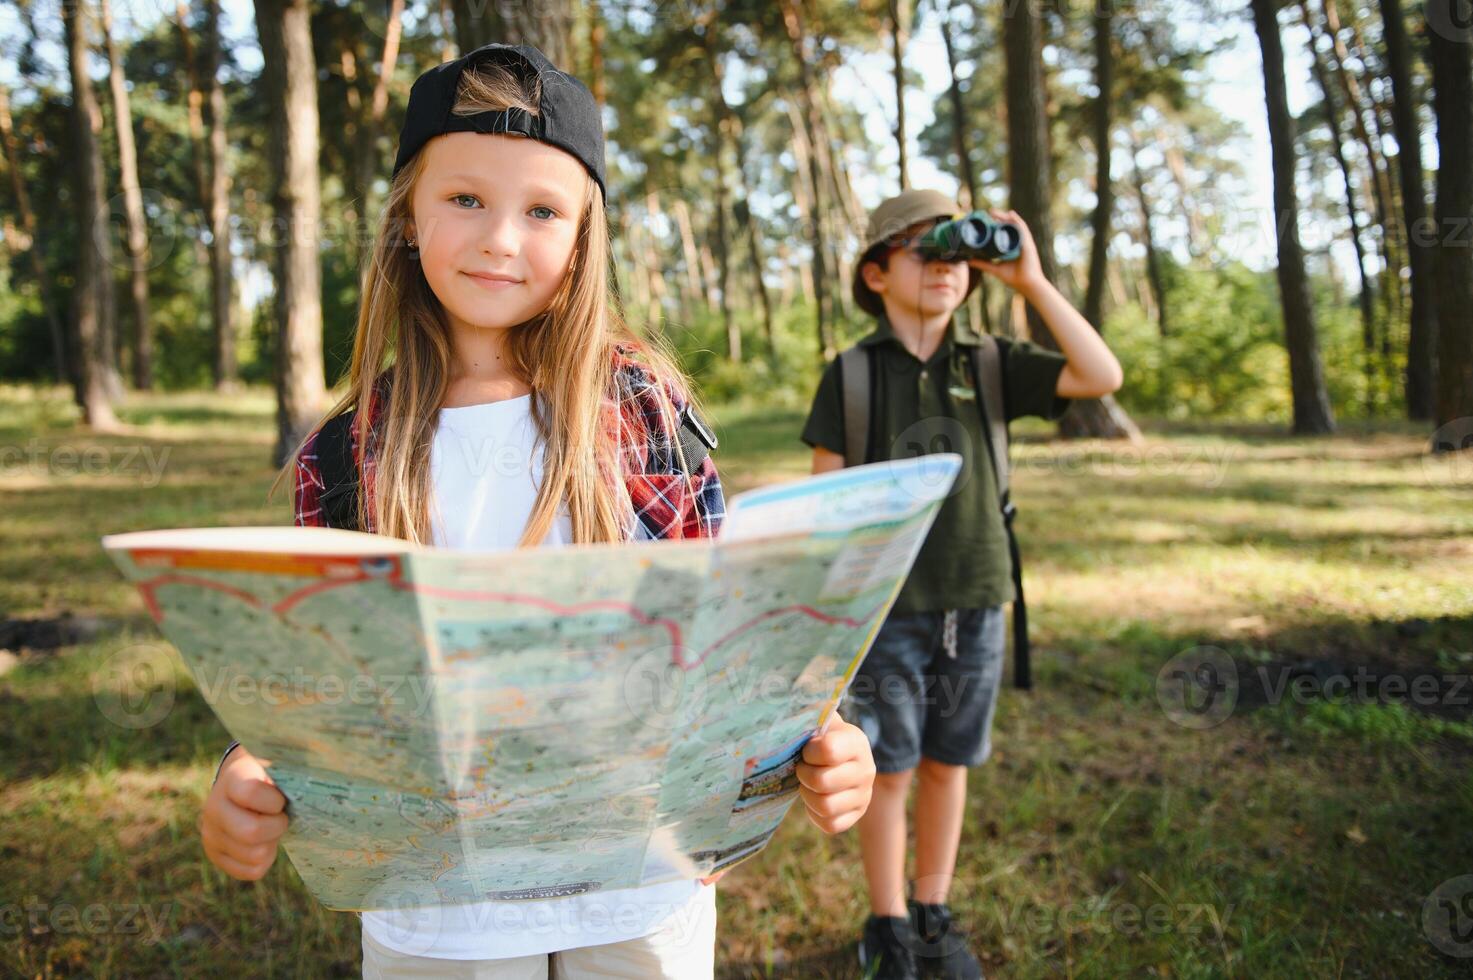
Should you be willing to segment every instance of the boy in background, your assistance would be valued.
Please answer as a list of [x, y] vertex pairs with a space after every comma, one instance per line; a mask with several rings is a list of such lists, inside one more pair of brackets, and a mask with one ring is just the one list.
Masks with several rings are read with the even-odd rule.
[[[869, 735], [878, 772], [870, 809], [858, 824], [871, 908], [859, 946], [860, 967], [880, 978], [981, 978], [981, 967], [947, 906], [965, 810], [967, 770], [990, 756], [990, 728], [1003, 672], [1005, 605], [1015, 597], [1007, 534], [982, 411], [983, 399], [970, 348], [979, 342], [956, 315], [985, 273], [1020, 293], [1046, 323], [1061, 350], [997, 338], [1004, 422], [1031, 414], [1057, 420], [1073, 398], [1097, 398], [1120, 388], [1122, 369], [1098, 333], [1045, 278], [1031, 234], [1015, 211], [992, 211], [993, 218], [1015, 224], [1022, 233], [1020, 256], [1013, 262], [927, 259], [916, 247], [925, 231], [962, 213], [956, 201], [936, 191], [910, 190], [887, 200], [872, 212], [852, 291], [857, 305], [876, 319], [876, 330], [859, 342], [869, 369], [869, 426], [862, 463], [942, 452], [962, 454], [963, 466], [884, 625], [851, 685], [842, 713]], [[846, 419], [841, 359], [833, 361], [823, 375], [801, 437], [814, 451], [814, 474], [846, 466]], [[917, 778], [915, 874], [906, 888], [907, 798], [913, 772]]]

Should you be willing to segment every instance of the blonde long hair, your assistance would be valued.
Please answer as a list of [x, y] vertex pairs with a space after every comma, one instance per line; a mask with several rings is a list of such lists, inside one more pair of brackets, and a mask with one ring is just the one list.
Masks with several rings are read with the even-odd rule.
[[[637, 457], [632, 442], [642, 436], [625, 426], [619, 404], [627, 396], [614, 372], [616, 344], [626, 348], [650, 377], [668, 433], [677, 431], [669, 389], [691, 400], [695, 393], [671, 354], [659, 340], [637, 338], [618, 313], [610, 262], [611, 244], [602, 191], [586, 171], [582, 211], [570, 272], [544, 312], [509, 331], [506, 347], [510, 370], [533, 388], [533, 418], [546, 450], [542, 482], [519, 547], [540, 544], [566, 502], [574, 543], [619, 541], [629, 537], [633, 512], [622, 475]], [[421, 149], [392, 182], [364, 273], [347, 391], [312, 429], [353, 407], [358, 446], [366, 447], [358, 497], [358, 528], [419, 543], [430, 543], [430, 448], [450, 375], [452, 350], [445, 312], [403, 241], [415, 185], [425, 166]], [[496, 63], [468, 67], [460, 79], [454, 113], [464, 115], [513, 107], [537, 114], [541, 87], [535, 75], [525, 78]], [[369, 432], [369, 409], [376, 386], [391, 393], [378, 427]], [[292, 469], [310, 433], [275, 479], [272, 494]]]

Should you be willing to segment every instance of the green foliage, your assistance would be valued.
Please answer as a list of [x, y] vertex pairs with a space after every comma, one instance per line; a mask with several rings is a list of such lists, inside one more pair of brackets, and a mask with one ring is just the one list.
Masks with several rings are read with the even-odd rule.
[[1161, 338], [1157, 324], [1137, 303], [1118, 308], [1108, 317], [1104, 333], [1125, 368], [1126, 382], [1117, 397], [1128, 410], [1166, 418], [1217, 417], [1281, 421], [1290, 415], [1287, 360], [1283, 347], [1276, 285], [1271, 273], [1256, 273], [1237, 263], [1220, 269], [1171, 268], [1167, 287], [1170, 334]]

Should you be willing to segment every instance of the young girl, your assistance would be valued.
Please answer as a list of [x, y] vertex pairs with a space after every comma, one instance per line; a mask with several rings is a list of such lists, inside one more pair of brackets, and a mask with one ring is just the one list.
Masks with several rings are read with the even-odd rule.
[[[353, 411], [349, 443], [360, 476], [353, 527], [441, 547], [476, 549], [715, 535], [724, 512], [721, 485], [710, 457], [687, 468], [677, 431], [691, 400], [688, 383], [667, 354], [635, 337], [613, 310], [608, 279], [609, 235], [605, 214], [603, 140], [598, 107], [582, 83], [557, 70], [533, 47], [492, 44], [428, 71], [415, 83], [358, 319], [349, 392], [323, 421]], [[555, 976], [710, 977], [714, 966], [715, 879], [701, 878], [551, 900], [481, 903], [361, 913], [364, 976], [546, 977]], [[285, 800], [256, 756], [234, 745], [226, 752], [202, 815], [201, 836], [209, 860], [232, 877], [256, 881], [269, 870], [289, 821]], [[800, 794], [811, 821], [827, 834], [856, 823], [867, 807], [875, 770], [865, 735], [836, 717], [826, 734], [807, 743], [799, 766]], [[328, 524], [318, 425], [287, 467], [296, 473], [296, 524]]]

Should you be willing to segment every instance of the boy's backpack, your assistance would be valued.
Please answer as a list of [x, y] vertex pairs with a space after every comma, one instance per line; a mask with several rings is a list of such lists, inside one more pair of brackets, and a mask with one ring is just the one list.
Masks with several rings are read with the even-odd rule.
[[[325, 422], [318, 433], [315, 445], [319, 467], [325, 487], [318, 500], [328, 527], [358, 531], [357, 516], [359, 485], [357, 466], [353, 456], [350, 429], [355, 417], [355, 410], [350, 409]], [[682, 473], [689, 474], [699, 471], [710, 450], [717, 446], [717, 438], [687, 404], [680, 413], [678, 435], [685, 463]], [[680, 458], [677, 454], [676, 465], [680, 466]]]
[[[1013, 525], [1017, 509], [1010, 499], [1008, 450], [1009, 438], [1004, 403], [1004, 384], [999, 347], [993, 335], [981, 334], [975, 344], [961, 345], [971, 353], [968, 359], [989, 455], [993, 463], [1004, 526], [1006, 530], [1016, 596], [1013, 606], [1014, 672], [1015, 687], [1031, 689], [1030, 653], [1019, 547]], [[846, 466], [859, 465], [869, 460], [874, 451], [871, 404], [876, 360], [870, 356], [868, 346], [856, 345], [838, 355], [844, 421]]]

